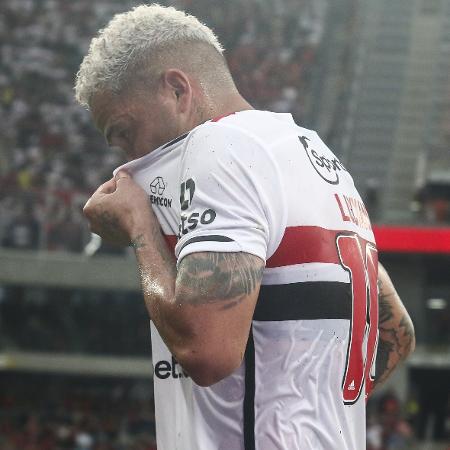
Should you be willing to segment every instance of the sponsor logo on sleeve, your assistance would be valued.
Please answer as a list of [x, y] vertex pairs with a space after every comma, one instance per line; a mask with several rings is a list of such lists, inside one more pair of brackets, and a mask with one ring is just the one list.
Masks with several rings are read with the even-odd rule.
[[186, 181], [182, 183], [181, 182], [180, 191], [180, 200], [181, 210], [184, 211], [188, 209], [192, 202], [194, 195], [195, 191], [195, 187], [196, 187], [194, 179], [191, 178]]
[[328, 183], [335, 185], [339, 184], [339, 176], [341, 171], [347, 172], [343, 164], [339, 160], [338, 158], [333, 155], [331, 159], [324, 155], [324, 153], [316, 148], [312, 148], [309, 137], [303, 136], [299, 136], [299, 139], [308, 157], [308, 158], [315, 170], [320, 176], [324, 180]]
[[201, 212], [195, 212], [189, 213], [187, 211], [192, 204], [195, 192], [196, 186], [194, 179], [191, 178], [181, 184], [180, 189], [180, 198], [181, 212], [178, 237], [179, 239], [191, 231], [197, 228], [198, 224], [205, 225], [209, 225], [214, 221], [217, 215], [215, 210], [209, 208]]

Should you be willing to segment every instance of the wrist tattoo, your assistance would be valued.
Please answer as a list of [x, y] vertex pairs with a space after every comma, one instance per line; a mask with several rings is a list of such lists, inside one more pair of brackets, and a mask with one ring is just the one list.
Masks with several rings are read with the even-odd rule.
[[130, 244], [134, 250], [137, 250], [146, 247], [147, 244], [146, 244], [144, 235], [142, 233], [131, 240], [131, 244]]

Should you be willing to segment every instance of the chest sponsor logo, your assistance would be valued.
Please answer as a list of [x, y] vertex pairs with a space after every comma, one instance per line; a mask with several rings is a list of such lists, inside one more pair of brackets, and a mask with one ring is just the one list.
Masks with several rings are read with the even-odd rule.
[[195, 191], [195, 187], [196, 187], [194, 179], [191, 178], [186, 181], [182, 183], [181, 182], [180, 191], [180, 202], [181, 210], [184, 211], [188, 209], [192, 202], [194, 195]]
[[164, 180], [160, 175], [151, 182], [150, 187], [150, 199], [151, 203], [161, 207], [170, 208], [172, 207], [172, 199], [163, 196], [164, 192], [166, 188], [166, 184]]
[[[210, 225], [216, 218], [216, 211], [212, 209], [207, 209], [202, 212], [194, 212], [190, 213], [182, 212], [180, 219], [178, 238], [179, 240], [184, 235], [195, 229], [199, 224], [204, 225]], [[180, 189], [180, 203], [182, 211], [187, 211], [191, 205], [193, 200], [196, 187], [195, 181], [191, 178], [181, 184]]]
[[154, 367], [154, 375], [158, 378], [164, 380], [170, 378], [176, 379], [185, 378], [189, 378], [189, 376], [182, 368], [179, 364], [177, 360], [172, 356], [170, 361], [166, 360], [161, 360], [156, 363]]
[[319, 150], [312, 148], [309, 137], [304, 136], [299, 136], [299, 139], [312, 165], [321, 178], [328, 183], [335, 185], [339, 184], [339, 176], [341, 172], [348, 172], [343, 165], [335, 155], [332, 160], [326, 156]]

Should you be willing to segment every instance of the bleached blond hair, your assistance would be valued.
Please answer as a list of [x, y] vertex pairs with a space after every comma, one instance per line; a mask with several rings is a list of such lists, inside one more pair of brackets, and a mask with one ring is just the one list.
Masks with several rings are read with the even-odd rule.
[[[93, 95], [102, 90], [107, 90], [117, 93], [122, 91], [130, 77], [136, 74], [143, 65], [161, 67], [166, 63], [178, 63], [182, 60], [192, 69], [200, 69], [207, 72], [212, 65], [205, 63], [205, 55], [199, 55], [199, 45], [203, 46], [207, 53], [216, 55], [226, 64], [222, 54], [224, 50], [214, 32], [195, 17], [172, 7], [164, 7], [157, 4], [138, 6], [127, 12], [115, 15], [105, 28], [99, 31], [98, 36], [92, 39], [88, 53], [84, 58], [77, 74], [75, 88], [75, 97], [80, 104], [88, 108]], [[191, 54], [186, 54], [186, 47], [191, 46]]]

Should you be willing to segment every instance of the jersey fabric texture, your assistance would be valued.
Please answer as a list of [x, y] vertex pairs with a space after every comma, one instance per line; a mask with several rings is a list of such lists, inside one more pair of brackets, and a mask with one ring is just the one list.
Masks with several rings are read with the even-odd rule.
[[[168, 243], [174, 248], [178, 263], [192, 252], [246, 252], [264, 259], [266, 266], [243, 363], [234, 373], [213, 386], [204, 388], [196, 385], [172, 356], [155, 327], [151, 324], [158, 450], [361, 450], [365, 448], [365, 402], [373, 373], [377, 328], [377, 303], [371, 310], [366, 295], [369, 291], [370, 267], [377, 273], [375, 241], [365, 209], [349, 173], [316, 133], [296, 125], [291, 115], [252, 110], [239, 112], [198, 126], [189, 133], [123, 166], [147, 192]], [[357, 310], [363, 319], [359, 328], [355, 325]], [[358, 258], [365, 263], [357, 268]]]

